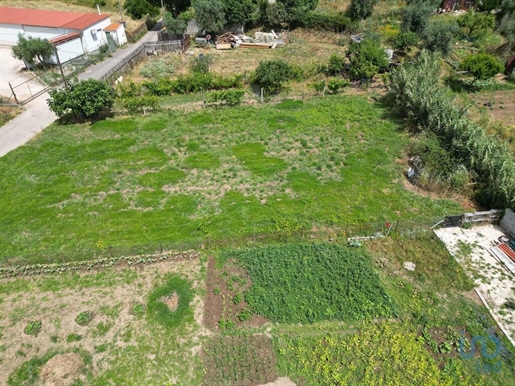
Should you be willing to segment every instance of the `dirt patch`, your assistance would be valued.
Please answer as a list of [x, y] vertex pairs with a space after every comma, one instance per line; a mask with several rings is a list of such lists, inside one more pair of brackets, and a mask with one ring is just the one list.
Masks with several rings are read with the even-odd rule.
[[246, 336], [241, 335], [235, 336], [217, 337], [206, 343], [202, 353], [202, 357], [206, 371], [204, 379], [204, 385], [208, 386], [221, 384], [235, 386], [252, 386], [258, 384], [262, 384], [276, 380], [278, 376], [275, 352], [272, 344], [270, 338], [265, 335], [254, 335]]
[[[485, 209], [473, 201], [469, 198], [455, 193], [449, 192], [443, 192], [441, 191], [437, 192], [426, 190], [411, 183], [404, 177], [401, 182], [406, 190], [420, 196], [431, 198], [432, 200], [447, 199], [455, 201], [459, 203], [465, 211], [480, 211]], [[407, 165], [407, 160], [405, 164]]]
[[506, 91], [484, 92], [473, 94], [473, 99], [477, 108], [487, 111], [492, 120], [496, 121], [500, 121], [509, 126], [515, 127], [515, 91], [513, 90]]
[[75, 353], [64, 354], [56, 355], [47, 362], [42, 369], [40, 374], [40, 378], [43, 386], [68, 386], [74, 383], [78, 379], [83, 379], [82, 371], [85, 365], [81, 357]]
[[280, 377], [273, 382], [265, 383], [267, 384], [257, 385], [260, 386], [296, 386], [296, 384], [288, 377]]
[[216, 267], [214, 258], [210, 255], [208, 263], [207, 293], [206, 297], [204, 315], [204, 323], [209, 329], [216, 330], [229, 326], [240, 327], [254, 327], [262, 325], [268, 322], [266, 318], [252, 313], [244, 299], [244, 292], [249, 289], [252, 283], [245, 269], [239, 266], [232, 260], [225, 262], [224, 266], [220, 268]]
[[160, 298], [161, 301], [166, 304], [170, 311], [174, 311], [178, 308], [179, 300], [179, 296], [178, 294], [174, 292], [174, 293], [168, 296]]

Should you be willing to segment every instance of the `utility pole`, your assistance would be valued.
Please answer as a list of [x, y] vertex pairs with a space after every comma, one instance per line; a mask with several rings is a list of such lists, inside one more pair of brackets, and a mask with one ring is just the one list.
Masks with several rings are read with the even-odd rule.
[[119, 10], [120, 15], [121, 19], [121, 22], [124, 23], [122, 8], [120, 0], [118, 0]]
[[57, 63], [59, 66], [61, 74], [65, 88], [68, 88], [68, 84], [65, 77], [58, 53], [57, 48], [58, 47], [54, 46], [54, 50], [56, 57]]
[[161, 5], [162, 13], [161, 11], [162, 15], [162, 24], [164, 21], [164, 7], [163, 0], [161, 0]]

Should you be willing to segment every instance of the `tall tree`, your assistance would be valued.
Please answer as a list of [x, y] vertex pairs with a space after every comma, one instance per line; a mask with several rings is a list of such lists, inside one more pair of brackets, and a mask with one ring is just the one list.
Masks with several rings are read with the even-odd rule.
[[255, 1], [251, 0], [223, 0], [224, 10], [227, 26], [243, 26], [252, 20], [255, 14], [257, 9], [257, 5]]
[[361, 20], [366, 18], [371, 15], [374, 7], [378, 0], [352, 0], [349, 9], [349, 16], [354, 20]]
[[194, 0], [193, 4], [192, 4], [195, 11], [195, 18], [200, 27], [206, 31], [211, 32], [219, 32], [223, 29], [226, 24], [225, 14], [224, 9], [224, 4], [219, 0]]
[[44, 63], [44, 61], [52, 56], [54, 52], [54, 47], [47, 39], [35, 38], [29, 36], [28, 38], [24, 37], [21, 33], [18, 36], [18, 40], [17, 45], [12, 47], [12, 51], [13, 57], [24, 61], [27, 65], [34, 66], [36, 57], [39, 62]]
[[125, 0], [124, 6], [128, 14], [134, 19], [140, 19], [146, 15], [156, 15], [158, 12], [157, 8], [147, 0]]
[[452, 45], [455, 39], [455, 36], [459, 29], [454, 20], [451, 22], [440, 19], [432, 20], [422, 34], [423, 38], [423, 47], [432, 52], [438, 51], [444, 56], [448, 55], [452, 49]]
[[192, 5], [190, 0], [148, 0], [154, 7], [161, 8], [161, 4], [163, 4], [165, 9], [170, 12], [175, 19], [181, 13], [185, 11]]
[[413, 32], [421, 35], [429, 23], [429, 19], [435, 7], [433, 5], [431, 1], [423, 0], [412, 0], [402, 11], [401, 31], [406, 32]]

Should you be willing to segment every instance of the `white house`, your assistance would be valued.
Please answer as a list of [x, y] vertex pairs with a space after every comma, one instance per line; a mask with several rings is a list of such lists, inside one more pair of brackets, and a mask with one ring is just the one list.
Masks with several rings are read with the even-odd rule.
[[[109, 15], [105, 14], [68, 12], [2, 7], [0, 7], [0, 44], [16, 45], [19, 33], [26, 37], [45, 38], [55, 45], [62, 63], [66, 62], [85, 53], [90, 53], [96, 51], [101, 47], [109, 43], [105, 29], [112, 25]], [[123, 38], [126, 42], [124, 27], [120, 24], [113, 33], [118, 38], [113, 40], [119, 45], [123, 44]], [[52, 57], [49, 62], [56, 63], [56, 58]], [[107, 33], [111, 35], [112, 31], [108, 29]]]

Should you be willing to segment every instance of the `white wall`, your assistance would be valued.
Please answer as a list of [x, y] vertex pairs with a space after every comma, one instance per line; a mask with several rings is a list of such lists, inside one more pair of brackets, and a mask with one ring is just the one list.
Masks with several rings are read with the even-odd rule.
[[503, 217], [500, 222], [500, 226], [509, 233], [513, 236], [515, 236], [515, 215], [513, 211], [509, 208], [507, 208]]
[[[111, 24], [110, 17], [104, 20], [89, 27], [82, 32], [82, 41], [83, 47], [85, 52], [92, 52], [98, 50], [99, 48], [107, 43], [105, 32], [102, 30]], [[96, 35], [96, 40], [93, 38], [92, 31], [94, 31]]]
[[[80, 37], [77, 38], [67, 42], [57, 45], [57, 50], [59, 55], [59, 59], [61, 63], [65, 63], [72, 59], [84, 54], [82, 43]], [[56, 64], [55, 55], [50, 62]]]
[[127, 43], [127, 39], [125, 29], [123, 24], [121, 24], [119, 28], [118, 28], [116, 32], [118, 43], [120, 46], [126, 43]]
[[0, 44], [16, 45], [18, 38], [18, 33], [25, 33], [21, 25], [5, 24], [0, 24]]

